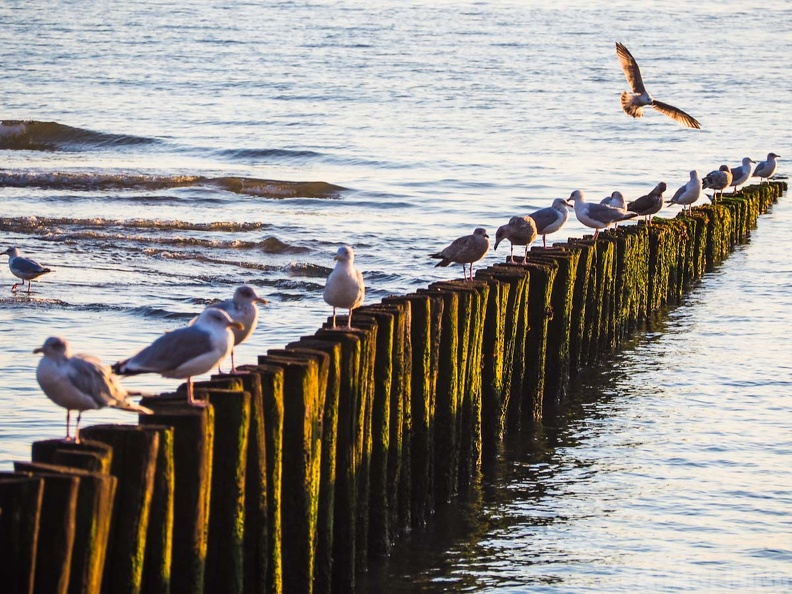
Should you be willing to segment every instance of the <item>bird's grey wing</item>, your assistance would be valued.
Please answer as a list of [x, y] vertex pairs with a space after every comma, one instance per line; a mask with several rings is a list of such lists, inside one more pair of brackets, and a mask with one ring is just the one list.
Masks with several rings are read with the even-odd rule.
[[108, 369], [104, 367], [98, 359], [83, 355], [75, 355], [69, 359], [67, 372], [70, 382], [79, 390], [92, 398], [97, 403], [97, 408], [106, 406], [116, 400], [115, 393], [119, 390], [114, 384]]
[[634, 93], [642, 94], [646, 92], [640, 71], [636, 61], [624, 45], [616, 42], [616, 52], [628, 82]]
[[611, 207], [596, 203], [588, 203], [588, 211], [590, 216], [597, 220], [605, 222], [611, 222], [619, 220], [623, 216], [621, 212]]
[[164, 334], [126, 362], [126, 366], [130, 371], [151, 372], [161, 373], [176, 369], [185, 362], [212, 350], [210, 335], [202, 329], [196, 326], [188, 326]]
[[635, 200], [628, 203], [627, 209], [631, 211], [647, 209], [651, 204], [651, 199], [649, 195], [644, 195]]
[[14, 268], [23, 273], [33, 273], [42, 272], [46, 269], [34, 260], [18, 257], [14, 262]]
[[543, 208], [529, 215], [535, 222], [538, 232], [541, 233], [543, 229], [555, 222], [559, 214], [554, 208]]
[[685, 191], [687, 187], [688, 186], [681, 186], [675, 193], [671, 200], [671, 202], [676, 202], [682, 195]]
[[455, 240], [440, 253], [446, 258], [452, 260], [464, 253], [467, 249], [471, 239], [471, 236], [463, 236]]
[[661, 113], [690, 128], [697, 129], [701, 129], [701, 124], [694, 118], [685, 112], [675, 107], [665, 103], [654, 100], [652, 103], [652, 107]]
[[532, 218], [519, 216], [520, 217], [512, 217], [509, 222], [510, 226], [511, 226], [522, 235], [529, 235], [536, 232], [536, 226], [535, 222]]

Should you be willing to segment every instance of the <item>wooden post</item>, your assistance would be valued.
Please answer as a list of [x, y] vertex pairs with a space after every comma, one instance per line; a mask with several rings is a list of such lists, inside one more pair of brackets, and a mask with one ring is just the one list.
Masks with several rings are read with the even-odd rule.
[[208, 400], [214, 411], [214, 430], [212, 478], [205, 583], [206, 592], [242, 593], [244, 589], [244, 569], [245, 490], [248, 452], [248, 440], [251, 411], [250, 394], [242, 390], [241, 378], [237, 382], [236, 389], [207, 389]]
[[116, 594], [141, 592], [145, 549], [159, 440], [158, 432], [131, 425], [97, 425], [82, 429], [83, 438], [104, 443], [112, 448], [113, 458], [110, 473], [118, 479], [117, 496], [113, 511], [103, 583], [103, 591]]
[[322, 411], [318, 409], [321, 394], [327, 389], [320, 385], [320, 365], [327, 366], [327, 362], [320, 363], [315, 357], [301, 357], [296, 353], [281, 350], [268, 352], [268, 356], [259, 356], [259, 364], [281, 366], [284, 371], [284, 397], [282, 513], [283, 530], [282, 543], [284, 590], [311, 593], [313, 585], [314, 559], [316, 535], [319, 477], [321, 457], [321, 426]]
[[154, 415], [140, 416], [140, 422], [144, 424], [173, 426], [174, 432], [174, 454], [175, 478], [173, 536], [172, 544], [171, 587], [172, 594], [199, 594], [204, 591], [204, 585], [212, 475], [212, 462], [214, 435], [214, 412], [211, 406], [200, 407], [190, 406], [179, 395], [175, 398], [168, 396], [144, 398], [141, 403], [154, 410]]
[[[35, 555], [35, 592], [44, 593], [67, 594], [69, 585], [75, 532], [77, 500], [80, 477], [44, 472], [0, 473], [0, 484], [5, 479], [12, 477], [19, 478], [25, 476], [43, 480], [43, 497], [41, 501], [38, 531], [40, 536]], [[13, 542], [1, 538], [0, 542]], [[0, 558], [7, 560], [4, 553]]]
[[3, 553], [0, 557], [0, 579], [5, 591], [23, 594], [33, 594], [37, 560], [36, 556], [44, 485], [43, 479], [32, 476], [3, 473], [0, 477], [0, 541]]

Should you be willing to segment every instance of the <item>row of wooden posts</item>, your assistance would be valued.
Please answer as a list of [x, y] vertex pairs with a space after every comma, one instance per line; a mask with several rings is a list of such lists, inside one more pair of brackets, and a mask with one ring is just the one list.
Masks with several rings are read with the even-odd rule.
[[218, 377], [198, 385], [212, 406], [201, 408], [187, 407], [183, 392], [144, 400], [156, 414], [139, 418], [139, 425], [101, 425], [85, 428], [79, 445], [56, 440], [34, 442], [30, 462], [16, 462], [14, 472], [0, 473], [0, 586], [4, 592], [193, 594], [200, 593], [351, 592], [370, 559], [386, 554], [405, 532], [422, 529], [435, 510], [468, 490], [493, 463], [504, 434], [528, 431], [563, 403], [570, 376], [601, 361], [648, 317], [681, 299], [687, 288], [746, 238], [759, 217], [787, 189], [784, 182], [748, 187], [739, 195], [693, 209], [690, 215], [627, 226], [545, 249], [532, 248], [527, 265], [500, 264], [477, 271], [474, 282], [442, 281], [410, 295], [390, 297], [355, 311], [353, 330], [323, 330], [261, 356], [243, 375]]

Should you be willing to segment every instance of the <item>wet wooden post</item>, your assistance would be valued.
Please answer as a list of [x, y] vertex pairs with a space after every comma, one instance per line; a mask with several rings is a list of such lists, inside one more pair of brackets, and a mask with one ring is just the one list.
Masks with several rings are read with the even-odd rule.
[[495, 269], [491, 268], [477, 270], [476, 279], [487, 282], [489, 287], [484, 328], [482, 339], [482, 398], [481, 413], [482, 451], [483, 469], [485, 473], [496, 458], [500, 443], [503, 438], [506, 404], [508, 397], [508, 389], [511, 376], [511, 360], [506, 358], [513, 354], [515, 324], [508, 325], [509, 312], [508, 307], [511, 284], [499, 277]]
[[34, 590], [37, 560], [36, 556], [39, 534], [39, 523], [44, 490], [44, 479], [23, 474], [1, 473], [0, 478], [0, 543], [3, 543], [0, 559], [0, 579], [4, 589], [23, 594], [32, 594]]
[[[338, 408], [336, 425], [335, 462], [335, 481], [332, 514], [333, 518], [331, 581], [330, 591], [354, 591], [356, 566], [357, 506], [357, 449], [360, 419], [361, 381], [362, 347], [364, 332], [356, 329], [319, 329], [313, 339], [332, 345], [340, 344], [340, 354], [338, 382]], [[323, 575], [318, 584], [324, 589]]]
[[638, 323], [646, 314], [649, 287], [648, 276], [649, 245], [647, 230], [643, 227], [631, 225], [620, 227], [616, 233], [618, 238], [617, 242], [616, 263], [617, 274], [616, 285], [616, 303], [618, 324], [616, 340], [617, 346], [635, 329]]
[[242, 383], [242, 389], [250, 395], [250, 407], [246, 468], [244, 487], [243, 570], [244, 589], [245, 594], [263, 594], [267, 591], [267, 570], [269, 562], [268, 547], [268, 518], [266, 448], [265, 415], [262, 388], [262, 380], [255, 366], [248, 365], [239, 367], [241, 374], [237, 377]]
[[159, 434], [144, 427], [132, 425], [96, 425], [84, 428], [81, 434], [84, 439], [100, 442], [112, 447], [113, 455], [110, 473], [118, 479], [117, 495], [113, 510], [103, 582], [103, 591], [110, 593], [141, 593], [145, 548], [157, 455], [159, 448]]
[[[19, 462], [14, 465], [19, 471], [34, 472], [39, 471], [80, 476], [76, 514], [76, 525], [69, 588], [70, 594], [99, 592], [102, 586], [102, 578], [106, 557], [114, 499], [118, 480], [109, 475], [112, 459], [112, 449], [104, 443], [84, 440], [78, 443], [55, 440], [36, 441], [32, 445], [32, 463]], [[58, 465], [67, 458], [80, 466], [71, 467]], [[82, 468], [100, 468], [99, 472]]]
[[552, 286], [551, 303], [552, 316], [548, 322], [546, 364], [542, 406], [543, 416], [555, 414], [558, 410], [567, 393], [571, 369], [570, 356], [570, 347], [574, 290], [580, 250], [568, 249], [560, 246], [552, 248], [531, 251], [531, 261], [545, 261], [554, 263], [557, 268], [556, 276]]
[[459, 412], [458, 428], [460, 453], [457, 486], [459, 493], [468, 496], [473, 485], [477, 484], [481, 465], [482, 448], [481, 444], [482, 392], [482, 349], [489, 291], [489, 284], [481, 279], [463, 284], [462, 290], [469, 293], [469, 308], [467, 328], [460, 324], [460, 345], [464, 340], [469, 348], [463, 349], [464, 363], [464, 375], [460, 375]]
[[[77, 497], [80, 477], [46, 472], [17, 472], [15, 473], [0, 473], [0, 485], [9, 478], [33, 477], [43, 481], [43, 496], [40, 503], [40, 515], [37, 527], [39, 538], [35, 553], [35, 562], [29, 565], [22, 561], [19, 569], [35, 567], [35, 591], [57, 594], [67, 594], [69, 586], [76, 520]], [[18, 559], [13, 555], [6, 555], [4, 547], [4, 554], [0, 557], [3, 561]], [[4, 534], [0, 539], [4, 543], [16, 543], [12, 550], [17, 548], [16, 541], [8, 539]], [[24, 542], [19, 541], [20, 550], [25, 550]], [[7, 577], [7, 571], [2, 571], [3, 577]], [[27, 505], [35, 501], [34, 497]], [[28, 591], [22, 587], [19, 591]], [[5, 584], [13, 583], [5, 580]]]
[[410, 525], [415, 528], [423, 527], [434, 509], [434, 452], [433, 443], [438, 362], [440, 346], [440, 322], [442, 318], [443, 298], [437, 295], [412, 293], [403, 298], [409, 303], [411, 320], [409, 331], [409, 340], [411, 344], [409, 400], [407, 405], [411, 430], [409, 438], [409, 450], [406, 454], [410, 475]]
[[208, 388], [206, 394], [214, 412], [214, 434], [212, 458], [211, 491], [205, 579], [206, 592], [222, 591], [231, 594], [244, 592], [244, 544], [245, 534], [246, 482], [251, 405], [250, 394], [242, 389], [242, 379], [233, 378], [235, 383], [230, 389]]
[[412, 397], [412, 373], [413, 347], [411, 339], [412, 315], [411, 301], [400, 297], [386, 297], [382, 303], [394, 313], [394, 355], [391, 406], [389, 468], [389, 487], [397, 496], [390, 500], [395, 507], [390, 511], [395, 520], [391, 525], [391, 540], [395, 540], [410, 530], [412, 523], [412, 491], [411, 452], [412, 420], [410, 404]]
[[175, 477], [174, 456], [174, 429], [170, 426], [147, 424], [146, 419], [149, 415], [140, 415], [141, 428], [157, 434], [159, 446], [157, 450], [149, 514], [149, 524], [146, 538], [142, 579], [142, 591], [148, 594], [169, 594], [170, 590], [171, 576], [174, 512]]
[[433, 456], [435, 460], [443, 460], [443, 464], [434, 464], [435, 503], [448, 503], [455, 492], [458, 464], [458, 437], [456, 431], [456, 420], [458, 413], [459, 374], [458, 369], [459, 312], [460, 302], [459, 293], [436, 284], [418, 293], [439, 295], [443, 300], [437, 373], [437, 383], [435, 399], [434, 447]]
[[199, 594], [204, 591], [212, 475], [212, 461], [214, 437], [214, 411], [211, 405], [200, 407], [187, 405], [183, 392], [175, 394], [144, 398], [142, 404], [152, 409], [154, 414], [139, 417], [141, 424], [172, 426], [174, 431], [174, 458], [175, 480], [171, 575], [171, 593], [176, 594]]
[[286, 350], [309, 354], [317, 350], [327, 354], [327, 371], [326, 388], [321, 408], [323, 412], [322, 425], [322, 442], [320, 472], [319, 499], [317, 510], [317, 540], [315, 556], [314, 582], [313, 587], [316, 593], [332, 593], [334, 518], [336, 482], [339, 401], [341, 389], [341, 360], [342, 354], [341, 343], [328, 340], [322, 340], [312, 337], [302, 337], [299, 341], [288, 344]]
[[392, 495], [388, 489], [388, 468], [390, 441], [390, 414], [393, 371], [394, 315], [376, 305], [361, 307], [354, 315], [355, 327], [371, 329], [376, 333], [375, 353], [373, 373], [373, 395], [371, 411], [371, 454], [369, 476], [368, 507], [369, 515], [367, 540], [370, 553], [378, 556], [387, 554], [390, 550], [390, 529], [391, 521], [389, 500]]
[[313, 587], [321, 452], [321, 421], [323, 411], [319, 408], [327, 385], [320, 385], [322, 375], [326, 383], [328, 359], [326, 354], [307, 356], [287, 350], [269, 350], [267, 356], [259, 356], [259, 364], [280, 366], [284, 371], [284, 401], [282, 467], [282, 529], [283, 587], [286, 592], [311, 592]]
[[536, 424], [542, 419], [542, 405], [544, 392], [548, 333], [550, 320], [553, 316], [552, 301], [553, 286], [557, 275], [558, 265], [554, 263], [533, 261], [529, 256], [529, 261], [524, 267], [530, 271], [529, 283], [528, 324], [529, 330], [526, 340], [526, 366], [523, 385], [520, 426], [523, 431]]

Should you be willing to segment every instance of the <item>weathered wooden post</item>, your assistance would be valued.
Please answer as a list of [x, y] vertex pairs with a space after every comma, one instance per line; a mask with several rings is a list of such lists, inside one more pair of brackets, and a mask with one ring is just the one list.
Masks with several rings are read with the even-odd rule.
[[103, 591], [110, 593], [141, 593], [145, 550], [159, 441], [158, 431], [147, 430], [144, 426], [126, 425], [95, 425], [81, 430], [82, 438], [103, 443], [112, 448], [113, 456], [110, 473], [118, 479], [117, 494], [112, 516], [109, 541], [103, 581]]
[[39, 534], [39, 523], [44, 487], [44, 479], [23, 474], [2, 473], [0, 477], [0, 543], [3, 543], [0, 558], [0, 579], [3, 585], [8, 591], [23, 594], [32, 594], [34, 590], [37, 558], [36, 557]]
[[141, 403], [153, 410], [154, 414], [139, 417], [141, 424], [172, 426], [174, 431], [174, 456], [175, 482], [171, 577], [171, 593], [176, 594], [199, 594], [204, 591], [204, 585], [212, 475], [212, 462], [214, 435], [214, 411], [211, 405], [200, 407], [187, 405], [182, 392], [178, 394], [144, 398]]

